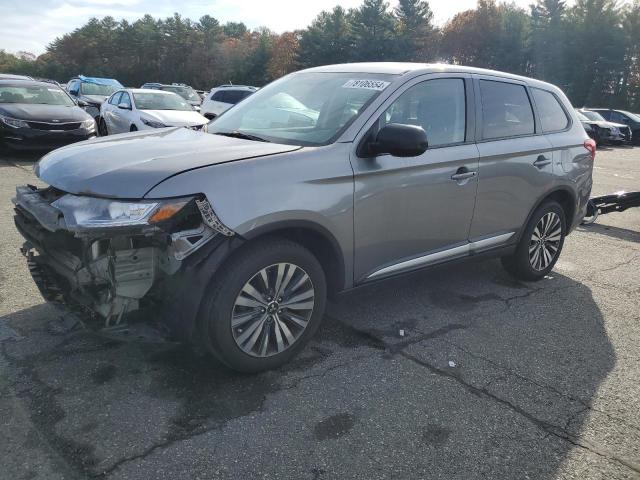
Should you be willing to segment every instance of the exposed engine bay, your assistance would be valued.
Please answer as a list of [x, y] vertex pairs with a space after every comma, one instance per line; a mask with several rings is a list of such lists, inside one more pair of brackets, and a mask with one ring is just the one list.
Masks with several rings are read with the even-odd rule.
[[176, 274], [185, 260], [217, 236], [234, 236], [233, 232], [219, 221], [205, 196], [193, 197], [172, 204], [179, 206], [162, 212], [156, 207], [158, 221], [128, 226], [121, 225], [107, 228], [83, 228], [69, 221], [67, 213], [54, 205], [61, 205], [60, 199], [71, 196], [52, 187], [38, 189], [33, 186], [20, 186], [13, 201], [15, 206], [15, 224], [26, 240], [21, 250], [27, 259], [30, 271], [39, 289], [46, 300], [84, 309], [103, 319], [105, 328], [120, 324], [125, 314], [139, 309], [147, 303], [152, 304], [162, 297], [162, 282]]

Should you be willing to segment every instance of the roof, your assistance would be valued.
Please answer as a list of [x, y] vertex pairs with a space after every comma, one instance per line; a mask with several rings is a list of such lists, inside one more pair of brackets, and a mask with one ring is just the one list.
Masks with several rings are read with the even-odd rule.
[[95, 84], [100, 85], [105, 85], [117, 87], [121, 88], [124, 86], [120, 82], [114, 79], [109, 78], [93, 77], [87, 77], [83, 75], [79, 75], [77, 78], [83, 82]]
[[225, 85], [220, 85], [211, 89], [212, 90], [214, 90], [222, 88], [230, 88], [241, 89], [254, 90], [258, 90], [258, 87], [245, 85], [244, 85], [243, 85], [223, 84]]
[[59, 86], [53, 83], [49, 82], [41, 81], [30, 79], [26, 80], [18, 79], [4, 78], [0, 77], [0, 85], [8, 85], [31, 86], [43, 86], [51, 88], [52, 87], [56, 87], [60, 88]]
[[123, 90], [132, 93], [154, 93], [164, 95], [175, 95], [175, 93], [173, 92], [155, 89], [147, 88], [123, 88], [119, 90]]
[[499, 71], [466, 66], [437, 63], [432, 64], [426, 63], [392, 62], [365, 62], [363, 63], [350, 63], [329, 65], [309, 68], [300, 72], [324, 72], [347, 73], [361, 73], [380, 74], [401, 75], [410, 74], [415, 75], [433, 73], [465, 73], [494, 76], [543, 85], [551, 85], [545, 82], [530, 78]]
[[10, 74], [0, 73], [0, 79], [5, 80], [3, 79], [16, 80], [33, 80], [33, 78], [29, 76], [16, 74]]
[[193, 88], [188, 85], [180, 83], [165, 84], [157, 82], [147, 82], [143, 84], [143, 88], [145, 85], [149, 86], [154, 85], [152, 86], [163, 87], [174, 87]]

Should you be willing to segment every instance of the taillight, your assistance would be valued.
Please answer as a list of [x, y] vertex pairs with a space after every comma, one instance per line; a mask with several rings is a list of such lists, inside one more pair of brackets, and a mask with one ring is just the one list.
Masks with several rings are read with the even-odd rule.
[[597, 147], [596, 141], [590, 138], [584, 141], [584, 148], [589, 151], [590, 154], [592, 158], [592, 160], [595, 160], [596, 153]]

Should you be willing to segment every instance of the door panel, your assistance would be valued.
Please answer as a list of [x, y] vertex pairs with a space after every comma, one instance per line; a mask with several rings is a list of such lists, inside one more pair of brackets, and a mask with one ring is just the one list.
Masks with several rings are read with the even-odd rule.
[[462, 167], [475, 172], [478, 162], [478, 150], [474, 144], [431, 149], [419, 157], [401, 158], [388, 155], [375, 158], [354, 158], [352, 162], [355, 172], [355, 217], [354, 224], [356, 245], [355, 262], [355, 281], [361, 280], [379, 268], [400, 260], [461, 244], [466, 244], [473, 211], [477, 186], [477, 176], [457, 181], [450, 178]]
[[535, 204], [554, 182], [552, 146], [542, 134], [536, 119], [528, 88], [523, 82], [487, 76], [474, 75], [476, 91], [476, 107], [479, 136], [478, 148], [480, 156], [478, 178], [478, 188], [475, 209], [470, 231], [470, 242], [483, 238], [520, 230]]
[[468, 234], [474, 206], [477, 186], [478, 150], [473, 142], [474, 128], [473, 88], [469, 76], [435, 74], [416, 78], [406, 84], [379, 109], [366, 127], [365, 142], [373, 140], [379, 129], [390, 123], [417, 125], [425, 130], [430, 147], [422, 155], [404, 158], [387, 155], [360, 157], [354, 152], [351, 158], [355, 176], [354, 198], [355, 272], [356, 283], [381, 272], [408, 269], [419, 262], [407, 262], [407, 260], [468, 243]]
[[[545, 159], [552, 160], [551, 146], [544, 136], [534, 136], [479, 143], [478, 147], [480, 155], [479, 170], [479, 179], [475, 210], [470, 232], [470, 240], [505, 232], [518, 231], [526, 221], [530, 212], [539, 198], [548, 190], [553, 181], [553, 162], [539, 161]], [[537, 161], [539, 166], [533, 164]]]

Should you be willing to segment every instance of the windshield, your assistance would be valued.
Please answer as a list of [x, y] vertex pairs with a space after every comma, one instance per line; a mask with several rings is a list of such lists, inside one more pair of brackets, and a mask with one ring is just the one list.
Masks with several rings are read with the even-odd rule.
[[599, 113], [591, 111], [582, 111], [581, 114], [588, 119], [594, 121], [606, 121]]
[[140, 110], [168, 110], [189, 111], [193, 111], [193, 108], [181, 97], [173, 93], [167, 92], [163, 93], [157, 92], [141, 92], [137, 93], [133, 93], [133, 95], [136, 107]]
[[14, 85], [2, 85], [0, 88], [0, 104], [14, 103], [31, 104], [59, 105], [66, 106], [74, 106], [75, 104], [67, 94], [61, 89], [54, 85], [41, 86], [37, 85], [20, 86]]
[[183, 98], [187, 100], [195, 101], [199, 101], [200, 99], [199, 95], [191, 87], [175, 86], [166, 86], [162, 88], [163, 90], [175, 93], [179, 95]]
[[82, 82], [80, 89], [81, 93], [85, 95], [108, 96], [110, 95], [120, 88], [115, 86], [107, 85], [101, 85], [92, 83], [88, 83]]
[[253, 135], [272, 142], [306, 146], [317, 146], [332, 143], [392, 81], [395, 76], [386, 74], [314, 72], [293, 74], [282, 78], [261, 89], [211, 122], [207, 127], [208, 133], [221, 134], [236, 133]]

